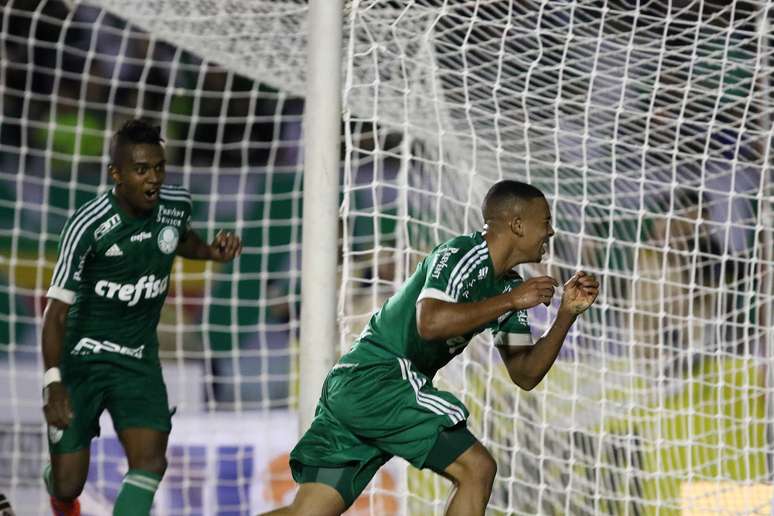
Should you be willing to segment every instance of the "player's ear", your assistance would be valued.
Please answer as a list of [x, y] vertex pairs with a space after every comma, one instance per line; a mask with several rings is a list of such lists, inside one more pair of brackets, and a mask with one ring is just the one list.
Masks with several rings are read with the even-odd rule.
[[520, 237], [524, 236], [524, 224], [522, 219], [519, 215], [511, 218], [509, 223], [509, 227], [512, 233]]
[[122, 182], [121, 179], [121, 175], [120, 171], [113, 162], [108, 165], [108, 173], [114, 181], [116, 184], [120, 184]]

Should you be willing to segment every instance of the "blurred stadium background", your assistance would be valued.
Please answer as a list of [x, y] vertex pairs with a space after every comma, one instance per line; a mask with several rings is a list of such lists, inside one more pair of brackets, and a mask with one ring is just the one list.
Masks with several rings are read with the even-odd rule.
[[[564, 280], [580, 265], [602, 277], [603, 292], [597, 305], [576, 326], [550, 376], [529, 394], [510, 386], [487, 336], [480, 337], [437, 381], [469, 404], [472, 428], [498, 459], [499, 473], [490, 507], [491, 514], [770, 514], [772, 505], [772, 368], [772, 120], [770, 2], [632, 1], [359, 0], [344, 3], [343, 21], [338, 338], [319, 345], [346, 349], [370, 315], [435, 244], [456, 233], [480, 229], [479, 201], [487, 188], [501, 177], [529, 180], [547, 192], [558, 231], [546, 264], [522, 272], [548, 272]], [[305, 106], [307, 2], [286, 0], [199, 2], [191, 0], [4, 0], [0, 17], [0, 489], [23, 515], [45, 513], [40, 471], [47, 455], [40, 405], [39, 324], [61, 227], [75, 208], [108, 186], [106, 144], [115, 128], [132, 116], [157, 121], [167, 142], [168, 183], [183, 184], [193, 192], [195, 229], [209, 239], [220, 229], [235, 230], [246, 242], [243, 257], [227, 267], [178, 260], [159, 332], [164, 371], [176, 407], [167, 474], [156, 499], [155, 514], [252, 514], [287, 502], [294, 492], [285, 461], [298, 431], [299, 391], [311, 388], [299, 374], [303, 152], [302, 118]], [[349, 514], [443, 514], [446, 483], [394, 461], [378, 478]], [[126, 465], [111, 426], [105, 419], [83, 500], [85, 514], [108, 514]], [[544, 331], [556, 307], [529, 313], [536, 336]]]

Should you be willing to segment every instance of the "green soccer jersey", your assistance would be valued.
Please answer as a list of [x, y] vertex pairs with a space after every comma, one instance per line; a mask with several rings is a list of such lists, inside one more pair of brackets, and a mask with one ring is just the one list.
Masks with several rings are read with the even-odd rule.
[[523, 281], [517, 273], [512, 272], [500, 278], [495, 277], [493, 265], [486, 241], [480, 231], [469, 235], [459, 236], [438, 246], [418, 265], [417, 269], [398, 292], [390, 298], [370, 320], [367, 326], [352, 348], [341, 360], [342, 364], [362, 363], [394, 357], [409, 359], [418, 370], [432, 379], [437, 371], [462, 351], [476, 334], [490, 328], [497, 338], [502, 333], [514, 334], [508, 339], [509, 345], [532, 345], [526, 310], [508, 312], [489, 324], [464, 335], [441, 341], [426, 341], [419, 336], [416, 318], [416, 305], [421, 299], [430, 298], [456, 303], [477, 302], [507, 292]]
[[169, 278], [179, 239], [190, 225], [191, 195], [181, 187], [162, 186], [160, 200], [152, 214], [144, 218], [131, 218], [119, 207], [113, 190], [101, 195], [80, 207], [69, 219], [60, 237], [57, 261], [47, 297], [71, 304], [68, 314], [61, 367], [65, 370], [96, 362], [109, 362], [133, 369], [159, 365], [156, 329], [169, 284]]

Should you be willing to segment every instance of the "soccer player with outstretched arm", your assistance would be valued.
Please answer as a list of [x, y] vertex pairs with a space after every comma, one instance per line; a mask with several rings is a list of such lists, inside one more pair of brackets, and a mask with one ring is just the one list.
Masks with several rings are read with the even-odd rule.
[[590, 307], [598, 295], [599, 284], [593, 276], [579, 270], [565, 283], [557, 316], [549, 331], [533, 344], [525, 310], [540, 304], [549, 304], [559, 283], [548, 275], [524, 280], [513, 269], [519, 264], [540, 261], [553, 234], [549, 206], [540, 189], [517, 181], [500, 181], [487, 192], [482, 208], [486, 230], [454, 238], [436, 247], [395, 295], [374, 315], [349, 352], [344, 355], [327, 375], [313, 422], [289, 456], [292, 473], [300, 488], [292, 505], [269, 513], [274, 515], [329, 516], [342, 514], [355, 500], [381, 466], [394, 456], [402, 457], [417, 468], [428, 468], [453, 482], [455, 489], [447, 506], [446, 516], [484, 515], [496, 472], [496, 461], [466, 426], [468, 410], [455, 396], [432, 386], [435, 373], [463, 350], [475, 334], [490, 328], [513, 383], [528, 390], [537, 386], [553, 364], [569, 329], [578, 316]]
[[241, 240], [231, 233], [219, 233], [208, 246], [190, 227], [191, 196], [184, 188], [165, 185], [165, 153], [159, 129], [141, 120], [129, 120], [111, 139], [109, 173], [115, 184], [111, 190], [80, 206], [67, 221], [59, 242], [59, 250], [43, 318], [42, 343], [44, 370], [43, 408], [48, 429], [51, 462], [43, 472], [55, 516], [80, 515], [79, 496], [87, 479], [91, 440], [99, 434], [99, 417], [103, 410], [108, 410], [130, 466], [114, 505], [114, 516], [148, 516], [156, 489], [166, 469], [166, 445], [171, 426], [171, 415], [159, 360], [156, 330], [169, 284], [170, 273], [175, 256], [224, 262], [233, 260], [241, 251]]

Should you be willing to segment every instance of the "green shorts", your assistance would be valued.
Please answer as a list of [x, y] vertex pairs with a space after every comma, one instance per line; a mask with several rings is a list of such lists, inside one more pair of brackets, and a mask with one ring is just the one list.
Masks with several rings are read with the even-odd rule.
[[112, 419], [115, 430], [119, 432], [127, 428], [148, 428], [167, 433], [171, 431], [171, 414], [169, 408], [166, 389], [160, 367], [151, 368], [144, 373], [127, 369], [111, 364], [94, 363], [76, 370], [66, 370], [63, 375], [63, 383], [67, 389], [73, 414], [73, 418], [69, 426], [62, 431], [50, 426], [48, 434], [50, 454], [70, 453], [89, 446], [92, 439], [100, 434], [99, 417], [106, 408]]
[[477, 441], [465, 426], [468, 412], [462, 403], [450, 393], [435, 389], [426, 376], [415, 370], [407, 359], [397, 359], [369, 364], [337, 364], [326, 379], [314, 419], [310, 427], [290, 454], [291, 471], [296, 482], [321, 482], [336, 488], [348, 506], [352, 504], [381, 466], [394, 456], [399, 456], [418, 468], [430, 468], [439, 473]]

